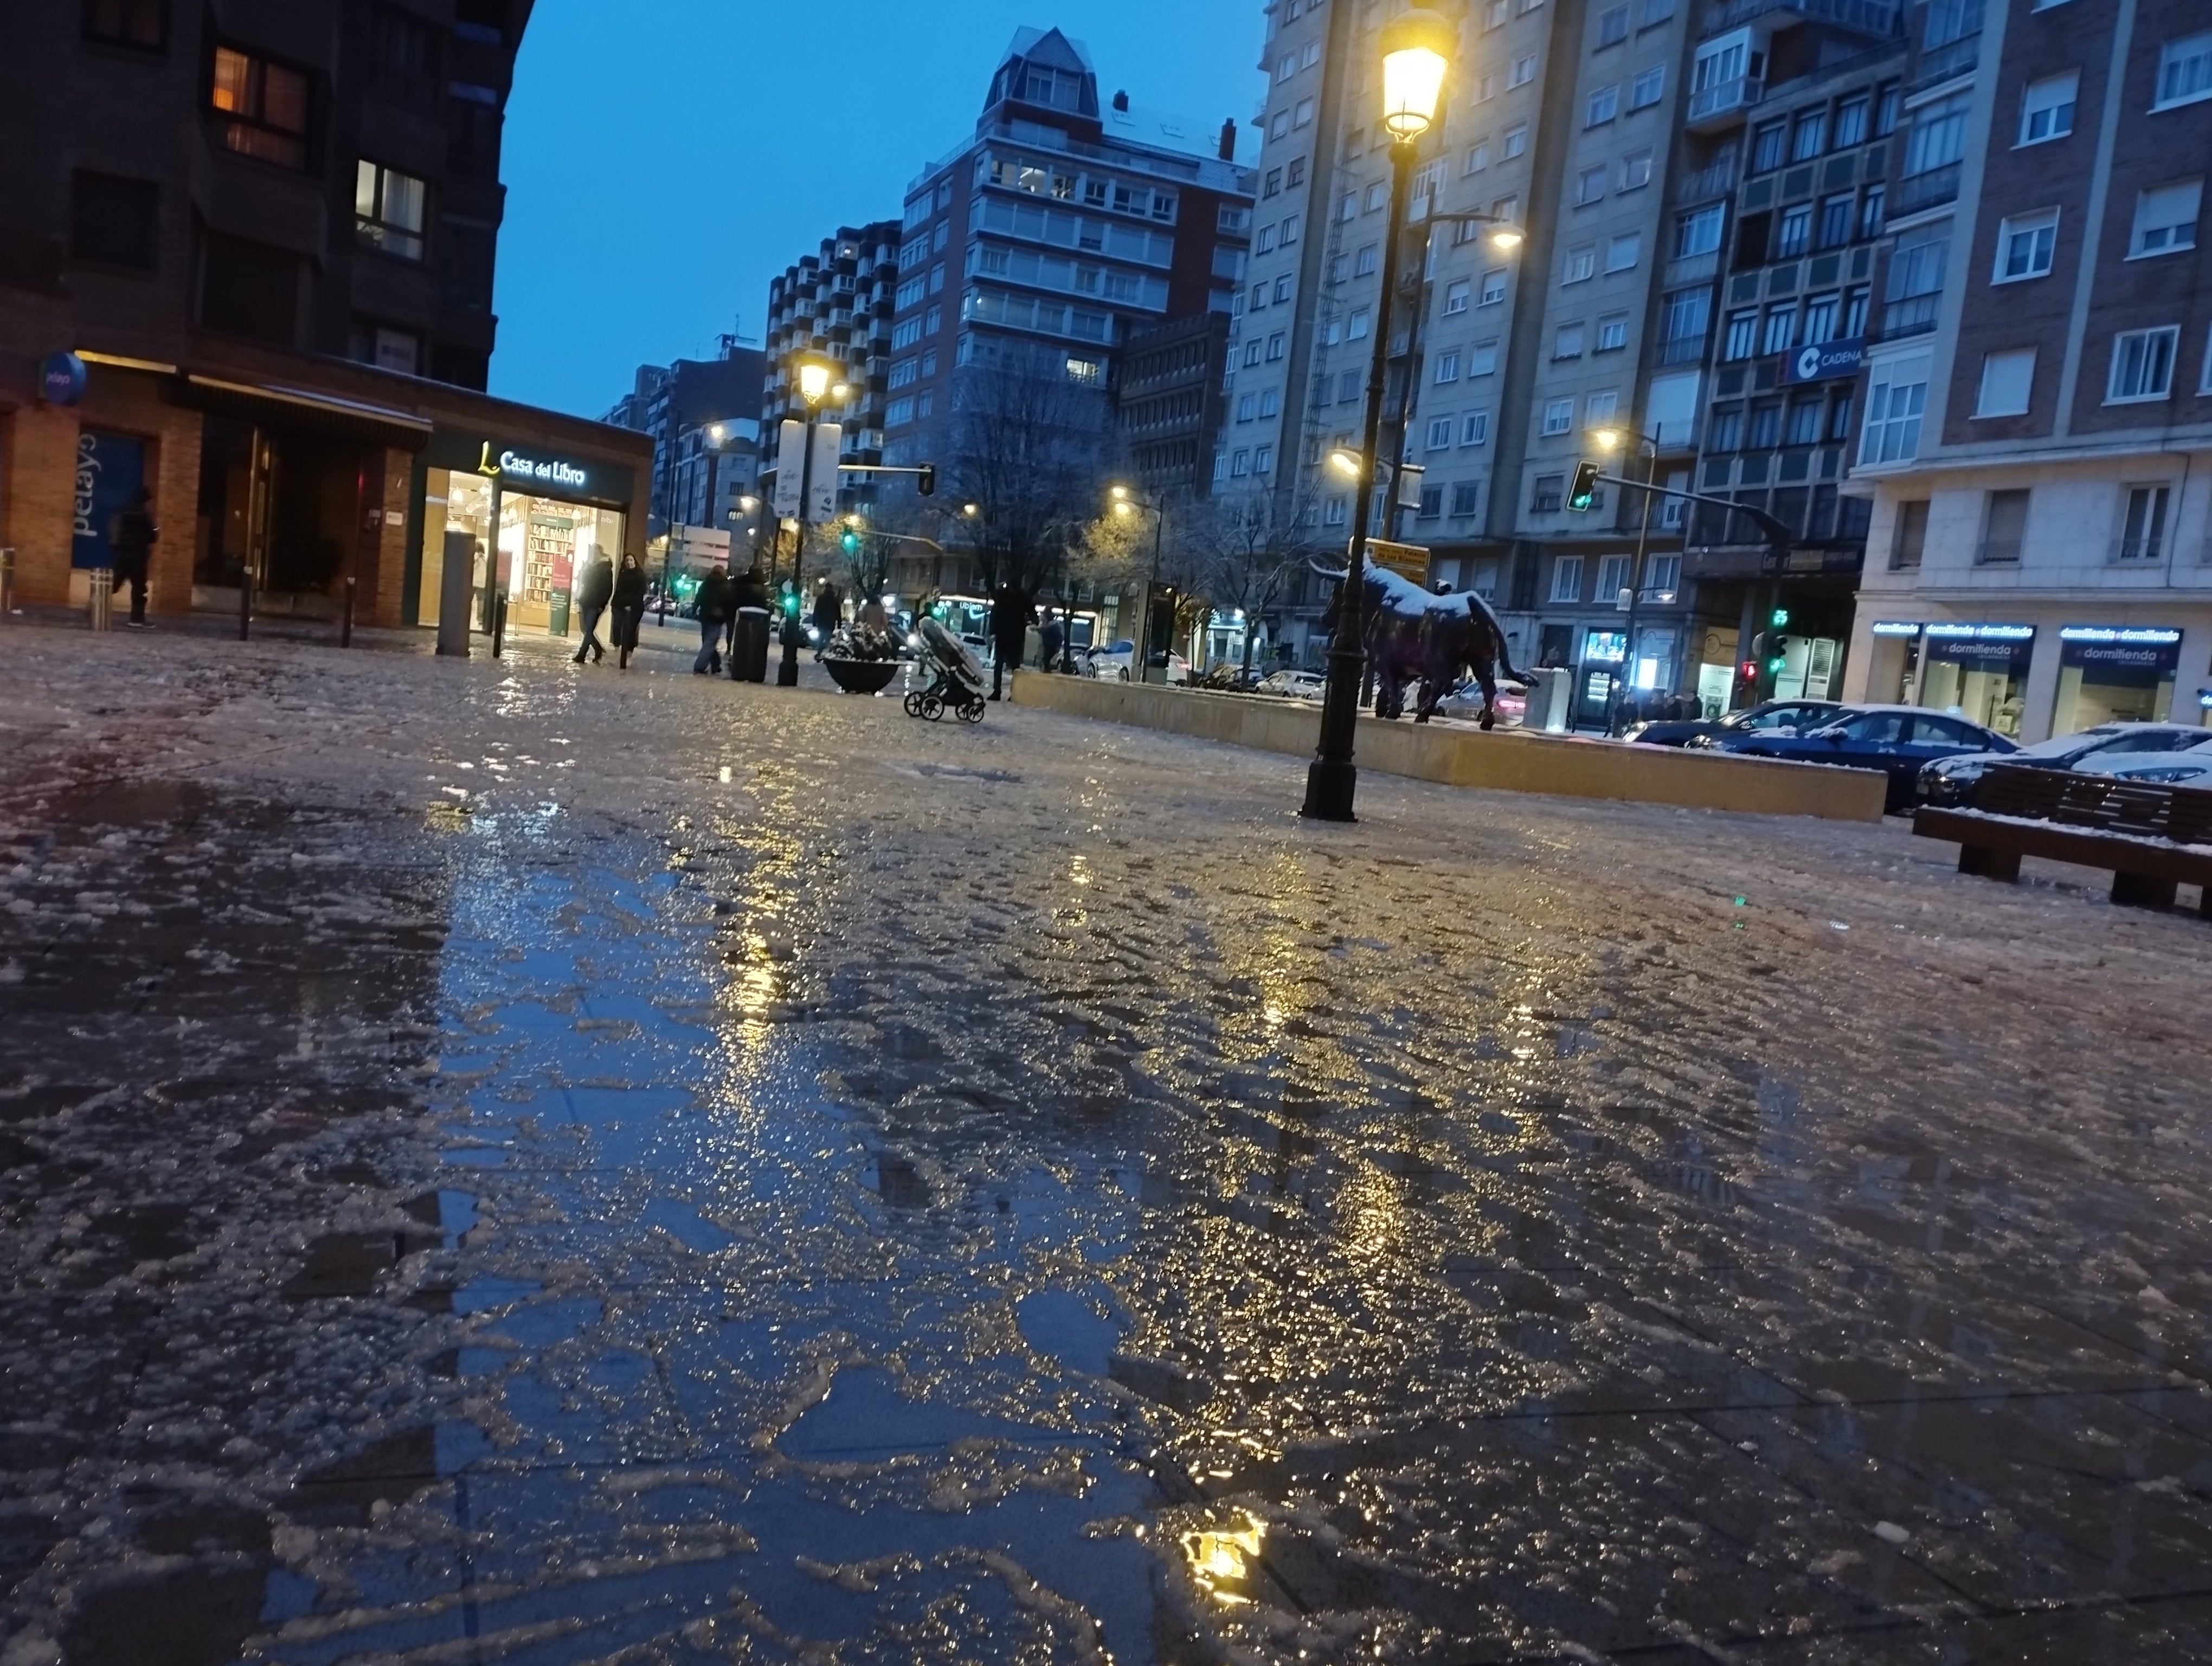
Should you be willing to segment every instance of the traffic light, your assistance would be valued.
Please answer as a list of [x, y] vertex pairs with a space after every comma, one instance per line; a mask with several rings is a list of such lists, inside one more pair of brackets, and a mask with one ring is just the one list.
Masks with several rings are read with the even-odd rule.
[[1769, 675], [1778, 677], [1785, 669], [1790, 638], [1778, 633], [1768, 637], [1765, 664]]
[[856, 529], [848, 527], [841, 535], [841, 545], [843, 551], [848, 556], [859, 555], [862, 544], [861, 533]]
[[1778, 631], [1782, 630], [1790, 623], [1791, 616], [1786, 608], [1777, 606], [1771, 611], [1770, 623], [1773, 629]]
[[934, 496], [937, 485], [937, 469], [935, 465], [926, 464], [920, 466], [917, 475], [917, 489], [921, 496], [927, 497]]
[[1590, 461], [1577, 462], [1565, 506], [1571, 511], [1581, 513], [1589, 511], [1594, 506], [1600, 472], [1599, 464]]
[[792, 582], [787, 580], [782, 583], [781, 609], [787, 617], [793, 619], [797, 618], [801, 610], [801, 599]]

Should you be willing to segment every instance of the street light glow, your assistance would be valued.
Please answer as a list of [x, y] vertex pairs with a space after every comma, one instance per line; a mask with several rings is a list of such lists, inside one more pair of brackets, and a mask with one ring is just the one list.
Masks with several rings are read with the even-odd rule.
[[969, 502], [964, 505], [962, 512], [963, 515], [973, 518], [981, 514], [980, 505], [975, 502]]
[[798, 377], [802, 397], [811, 404], [820, 402], [830, 386], [830, 371], [827, 366], [815, 361], [805, 361], [798, 367]]
[[1363, 471], [1360, 454], [1341, 447], [1330, 451], [1328, 460], [1331, 467], [1346, 477], [1357, 479]]
[[1130, 497], [1129, 487], [1122, 484], [1115, 484], [1110, 489], [1110, 495], [1118, 502], [1124, 502]]
[[1125, 500], [1115, 502], [1113, 511], [1119, 516], [1126, 518], [1134, 514], [1135, 511], [1133, 506]]
[[1603, 427], [1591, 430], [1589, 437], [1601, 449], [1611, 451], [1619, 449], [1623, 442], [1623, 435], [1617, 428]]
[[708, 429], [710, 440], [718, 447], [724, 441], [726, 431], [722, 424], [716, 423]]
[[1383, 123], [1395, 137], [1404, 143], [1416, 139], [1433, 125], [1451, 52], [1456, 43], [1455, 29], [1422, 0], [1413, 9], [1394, 21], [1384, 30], [1382, 41], [1383, 82]]
[[1518, 228], [1508, 226], [1498, 228], [1491, 233], [1489, 240], [1492, 246], [1504, 253], [1518, 249], [1525, 240], [1524, 234]]
[[756, 496], [748, 495], [740, 496], [738, 501], [739, 508], [749, 514], [758, 509], [760, 500]]
[[851, 396], [851, 390], [846, 383], [839, 382], [830, 390], [832, 399], [840, 405], [848, 402]]

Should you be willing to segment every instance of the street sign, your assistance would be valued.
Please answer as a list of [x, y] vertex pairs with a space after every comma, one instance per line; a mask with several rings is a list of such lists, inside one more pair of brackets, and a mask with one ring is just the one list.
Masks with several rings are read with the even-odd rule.
[[1781, 356], [1781, 381], [1788, 386], [1855, 376], [1864, 364], [1865, 342], [1862, 337], [1807, 345]]
[[834, 423], [821, 423], [816, 427], [811, 477], [812, 502], [809, 508], [807, 520], [818, 524], [833, 520], [836, 514], [843, 425]]
[[72, 408], [81, 403], [88, 386], [88, 373], [84, 361], [71, 352], [52, 354], [42, 363], [40, 375], [40, 395], [49, 404]]
[[1370, 538], [1367, 545], [1368, 558], [1376, 566], [1393, 572], [1418, 584], [1426, 585], [1431, 552], [1429, 547]]

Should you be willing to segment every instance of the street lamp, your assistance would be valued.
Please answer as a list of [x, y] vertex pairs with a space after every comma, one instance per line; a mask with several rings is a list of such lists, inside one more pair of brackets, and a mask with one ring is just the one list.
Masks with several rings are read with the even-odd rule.
[[1130, 519], [1141, 513], [1150, 513], [1154, 517], [1155, 538], [1150, 575], [1139, 612], [1139, 630], [1135, 637], [1133, 660], [1134, 680], [1143, 681], [1148, 678], [1153, 593], [1158, 586], [1164, 538], [1164, 514], [1162, 506], [1139, 495], [1124, 484], [1116, 484], [1110, 488], [1114, 513], [1118, 519]]
[[[850, 388], [841, 380], [834, 380], [834, 367], [818, 359], [803, 358], [795, 366], [796, 381], [806, 410], [793, 570], [790, 581], [793, 600], [803, 605], [802, 576], [804, 548], [811, 497], [815, 435], [825, 398], [842, 405], [850, 397]], [[780, 687], [795, 687], [799, 680], [798, 647], [801, 632], [794, 613], [787, 609], [782, 623], [782, 654], [776, 678]], [[779, 469], [788, 467], [788, 459], [779, 456]]]
[[[1632, 569], [1630, 602], [1625, 623], [1624, 672], [1632, 687], [1636, 666], [1636, 623], [1644, 583], [1658, 449], [1655, 437], [1608, 427], [1591, 430], [1590, 438], [1603, 450], [1618, 453], [1633, 441], [1647, 465], [1638, 544]], [[1619, 734], [1622, 678], [1616, 678], [1609, 692], [1607, 724], [1607, 735]]]
[[1331, 641], [1317, 752], [1310, 769], [1303, 815], [1336, 821], [1352, 821], [1357, 773], [1353, 760], [1360, 686], [1364, 672], [1364, 576], [1391, 335], [1390, 320], [1418, 142], [1434, 123], [1456, 32], [1425, 0], [1417, 0], [1413, 7], [1386, 24], [1381, 38], [1384, 124], [1391, 134], [1392, 186], [1360, 451], [1353, 462], [1358, 477], [1346, 575]]

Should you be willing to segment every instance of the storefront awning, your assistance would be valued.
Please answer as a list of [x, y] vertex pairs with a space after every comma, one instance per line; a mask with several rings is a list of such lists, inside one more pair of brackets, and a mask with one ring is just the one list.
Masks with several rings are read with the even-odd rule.
[[184, 402], [209, 414], [229, 416], [271, 429], [311, 431], [415, 453], [422, 450], [432, 436], [432, 424], [413, 414], [320, 393], [276, 386], [238, 383], [189, 373], [184, 379]]

